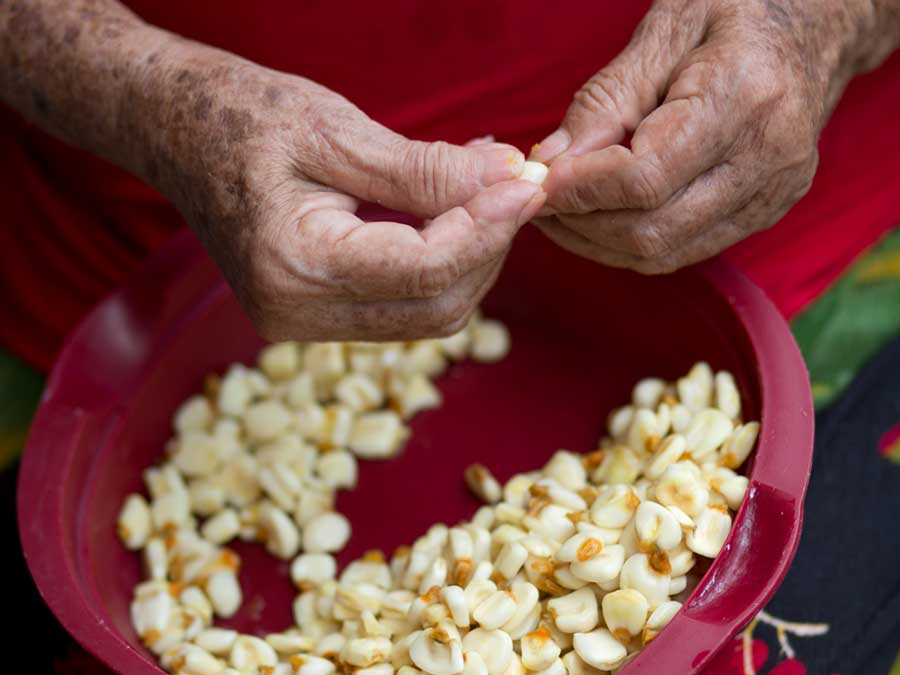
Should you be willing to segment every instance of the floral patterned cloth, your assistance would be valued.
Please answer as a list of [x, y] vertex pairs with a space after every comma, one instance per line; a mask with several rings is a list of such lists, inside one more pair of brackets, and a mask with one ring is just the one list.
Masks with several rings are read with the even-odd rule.
[[[806, 506], [806, 523], [795, 563], [772, 602], [706, 669], [705, 675], [900, 675], [900, 228], [863, 256], [829, 291], [793, 322], [794, 333], [808, 364], [818, 411], [815, 459]], [[18, 624], [40, 638], [41, 649], [11, 650], [10, 672], [55, 673], [62, 675], [106, 675], [109, 671], [77, 645], [56, 622], [34, 587], [20, 552], [15, 519], [16, 462], [42, 387], [42, 378], [10, 355], [0, 350], [0, 541], [7, 547], [6, 606], [15, 609]]]

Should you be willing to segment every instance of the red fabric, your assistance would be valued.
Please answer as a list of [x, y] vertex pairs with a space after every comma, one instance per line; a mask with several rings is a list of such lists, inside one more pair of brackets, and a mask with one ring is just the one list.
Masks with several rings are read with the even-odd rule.
[[[566, 2], [560, 10], [538, 0], [430, 2], [342, 3], [275, 0], [263, 4], [224, 0], [211, 12], [208, 3], [133, 1], [128, 3], [148, 21], [195, 39], [225, 48], [269, 67], [301, 74], [339, 91], [380, 122], [416, 138], [461, 141], [490, 132], [525, 149], [556, 126], [579, 84], [621, 50], [650, 2]], [[118, 284], [182, 222], [160, 195], [114, 167], [55, 141], [0, 108], [0, 193], [7, 221], [0, 230], [0, 299], [4, 307], [0, 341], [35, 365], [47, 370], [65, 335], [90, 306]], [[900, 53], [876, 73], [858, 79], [851, 86], [822, 138], [820, 170], [811, 192], [776, 227], [736, 246], [727, 254], [769, 292], [785, 314], [791, 316], [822, 291], [849, 262], [900, 218], [900, 137], [897, 114], [900, 91]]]

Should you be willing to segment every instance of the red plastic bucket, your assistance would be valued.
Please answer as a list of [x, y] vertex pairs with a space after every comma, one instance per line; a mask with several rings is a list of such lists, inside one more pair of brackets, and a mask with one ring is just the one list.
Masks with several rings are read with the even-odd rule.
[[[459, 364], [439, 381], [446, 401], [441, 409], [416, 416], [411, 441], [402, 456], [385, 463], [363, 462], [358, 489], [341, 496], [337, 507], [352, 520], [354, 531], [342, 563], [372, 548], [391, 549], [412, 540], [435, 522], [455, 523], [478, 506], [463, 486], [462, 471], [472, 460], [488, 464], [502, 481], [514, 472], [536, 468], [558, 448], [592, 451], [603, 429], [607, 412], [627, 399], [636, 380], [647, 375], [679, 377], [699, 358], [733, 372], [742, 391], [746, 419], [760, 419], [763, 431], [749, 469], [750, 488], [726, 546], [682, 610], [665, 631], [622, 672], [627, 674], [694, 673], [769, 600], [784, 576], [798, 543], [813, 443], [813, 411], [806, 369], [785, 321], [761, 291], [725, 261], [714, 261], [665, 277], [646, 277], [605, 268], [569, 255], [529, 231], [520, 236], [497, 286], [484, 302], [485, 314], [503, 319], [512, 332], [511, 356], [497, 365]], [[47, 604], [77, 640], [118, 673], [149, 675], [161, 672], [130, 626], [129, 603], [140, 574], [139, 557], [123, 549], [115, 535], [115, 520], [125, 494], [142, 489], [141, 471], [160, 457], [176, 405], [201, 387], [204, 375], [238, 360], [251, 361], [261, 343], [212, 263], [189, 232], [178, 236], [144, 267], [134, 282], [99, 305], [70, 337], [53, 371], [31, 431], [21, 469], [18, 499], [20, 533], [29, 567]], [[286, 563], [276, 561], [258, 547], [238, 544], [245, 603], [230, 625], [252, 632], [284, 629], [291, 623], [292, 589]]]

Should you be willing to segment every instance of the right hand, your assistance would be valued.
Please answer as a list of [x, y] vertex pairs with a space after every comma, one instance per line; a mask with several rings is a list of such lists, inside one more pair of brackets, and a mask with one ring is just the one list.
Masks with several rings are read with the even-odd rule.
[[[224, 53], [179, 42], [167, 48], [161, 65], [148, 66], [125, 114], [141, 156], [139, 172], [173, 201], [210, 251], [262, 336], [268, 339], [333, 340], [392, 340], [451, 334], [462, 327], [495, 280], [516, 231], [542, 207], [546, 195], [537, 185], [516, 179], [525, 159], [513, 146], [482, 142], [468, 147], [411, 141], [376, 123], [342, 97], [310, 81], [263, 68]], [[421, 230], [395, 222], [363, 222], [354, 213], [360, 199], [431, 219]]]

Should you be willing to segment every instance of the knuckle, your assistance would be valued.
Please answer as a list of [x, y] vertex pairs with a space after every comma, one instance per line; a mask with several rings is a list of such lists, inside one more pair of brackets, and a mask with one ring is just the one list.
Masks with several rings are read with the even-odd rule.
[[673, 245], [663, 233], [663, 227], [655, 224], [631, 228], [627, 231], [625, 243], [629, 253], [635, 256], [642, 262], [649, 266], [659, 262], [672, 251]]
[[607, 111], [620, 112], [620, 101], [624, 85], [620, 78], [608, 70], [602, 70], [596, 74], [581, 87], [575, 95], [574, 100], [575, 104], [591, 112]]
[[396, 185], [405, 186], [410, 193], [410, 198], [416, 197], [420, 199], [424, 196], [426, 202], [435, 206], [456, 203], [460, 185], [469, 189], [467, 178], [475, 173], [467, 158], [468, 154], [457, 153], [453, 146], [443, 141], [429, 142], [412, 141], [405, 144], [398, 166], [398, 175], [393, 177]]
[[650, 162], [642, 162], [638, 168], [633, 172], [624, 186], [626, 204], [631, 207], [643, 210], [651, 210], [659, 208], [667, 201], [671, 191], [668, 186], [668, 182], [656, 165]]
[[437, 257], [428, 256], [414, 272], [411, 278], [411, 287], [409, 291], [410, 297], [435, 298], [441, 295], [450, 288], [459, 275], [459, 267], [453, 258], [442, 255]]

